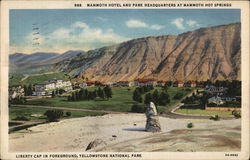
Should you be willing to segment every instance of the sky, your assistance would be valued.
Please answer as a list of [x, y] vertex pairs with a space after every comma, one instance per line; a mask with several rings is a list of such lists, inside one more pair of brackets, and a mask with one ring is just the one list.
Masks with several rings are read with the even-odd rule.
[[64, 9], [18, 10], [10, 10], [10, 53], [18, 53], [53, 52], [62, 53], [71, 50], [82, 50], [86, 51], [106, 46], [115, 44], [132, 39], [149, 36], [153, 36], [173, 34], [178, 34], [200, 28], [240, 22], [240, 9], [119, 9]]

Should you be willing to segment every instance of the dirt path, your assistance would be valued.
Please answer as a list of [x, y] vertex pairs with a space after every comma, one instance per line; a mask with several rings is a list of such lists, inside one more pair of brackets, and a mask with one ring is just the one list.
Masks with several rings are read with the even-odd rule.
[[39, 108], [52, 109], [68, 110], [71, 111], [87, 112], [101, 113], [110, 114], [120, 114], [131, 113], [129, 112], [119, 112], [113, 111], [101, 110], [97, 110], [83, 109], [77, 108], [61, 107], [45, 106], [29, 105], [13, 105], [19, 107], [35, 108]]

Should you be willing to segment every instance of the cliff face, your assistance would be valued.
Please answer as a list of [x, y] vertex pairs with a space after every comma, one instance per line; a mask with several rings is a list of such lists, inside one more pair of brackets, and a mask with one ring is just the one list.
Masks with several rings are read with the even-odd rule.
[[116, 45], [93, 50], [62, 61], [56, 64], [55, 66], [57, 70], [67, 72], [74, 76], [83, 77], [87, 78], [91, 80], [109, 81], [111, 82], [123, 80], [133, 80], [137, 78], [154, 78], [160, 80], [205, 80], [209, 79], [214, 80], [218, 79], [220, 80], [227, 79], [229, 80], [236, 79], [240, 80], [241, 74], [241, 52], [240, 23], [233, 24], [225, 25], [215, 27], [203, 28], [178, 35], [172, 35], [153, 37], [139, 38]]

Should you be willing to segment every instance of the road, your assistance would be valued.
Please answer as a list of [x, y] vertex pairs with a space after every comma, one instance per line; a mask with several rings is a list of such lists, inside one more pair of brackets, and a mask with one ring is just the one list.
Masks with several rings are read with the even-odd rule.
[[[198, 115], [188, 115], [176, 113], [174, 111], [178, 109], [185, 104], [182, 103], [178, 103], [168, 108], [160, 114], [162, 115], [160, 116], [167, 117], [175, 119], [208, 119], [212, 116]], [[194, 89], [194, 91], [182, 98], [182, 100], [186, 98], [187, 97], [191, 96], [195, 91]], [[231, 117], [222, 117], [220, 118], [225, 120], [228, 119], [234, 119]]]

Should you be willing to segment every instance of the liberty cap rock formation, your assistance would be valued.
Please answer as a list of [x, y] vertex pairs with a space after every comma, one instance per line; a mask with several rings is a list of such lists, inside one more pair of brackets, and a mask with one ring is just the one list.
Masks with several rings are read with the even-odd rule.
[[148, 104], [146, 110], [146, 114], [147, 120], [145, 130], [149, 132], [160, 132], [161, 130], [161, 129], [158, 117], [156, 108], [153, 102], [150, 102], [149, 106]]

